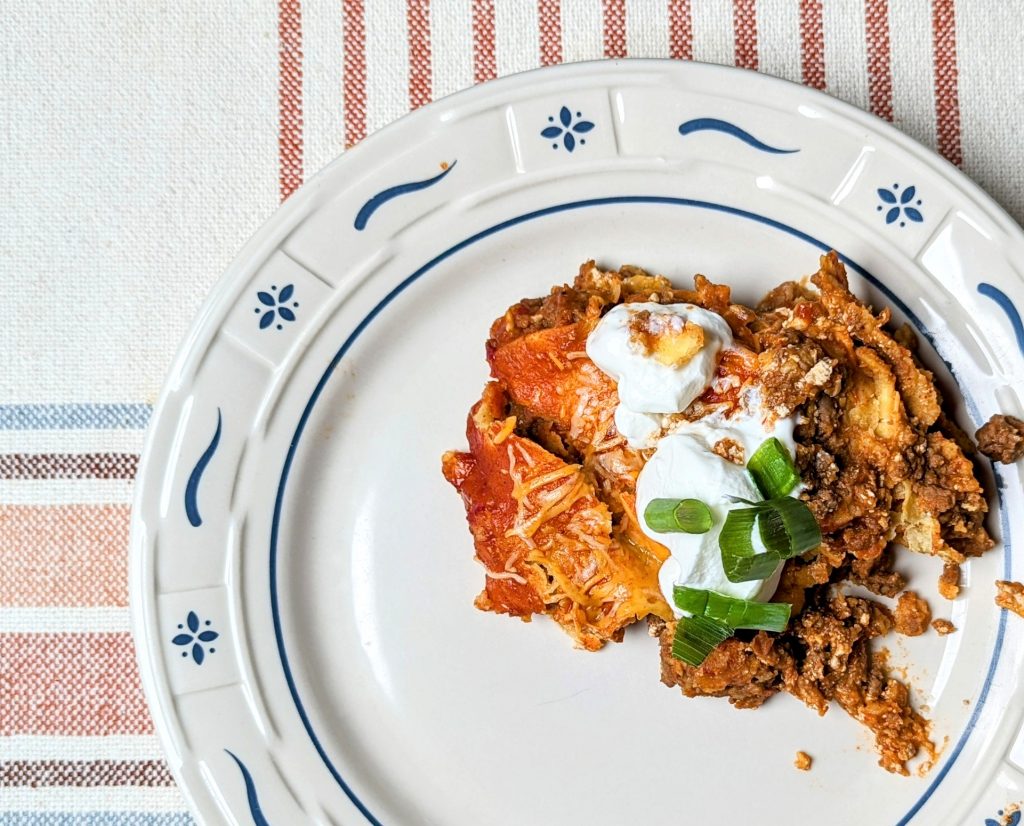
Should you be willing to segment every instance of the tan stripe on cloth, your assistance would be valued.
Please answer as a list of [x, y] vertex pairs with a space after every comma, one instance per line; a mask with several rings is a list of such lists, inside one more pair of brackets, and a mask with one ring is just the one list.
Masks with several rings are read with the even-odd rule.
[[739, 67], [756, 70], [758, 66], [758, 37], [756, 0], [733, 0], [733, 21], [735, 48], [735, 65]]
[[85, 453], [81, 454], [0, 454], [0, 479], [17, 480], [44, 479], [133, 479], [137, 472], [139, 457], [133, 454], [109, 453]]
[[91, 505], [35, 506], [0, 505], [0, 605], [18, 607], [61, 606], [65, 607], [124, 606], [128, 604], [127, 583], [127, 555], [130, 509], [125, 505]]
[[961, 125], [958, 84], [958, 61], [956, 35], [955, 0], [932, 0], [935, 101], [938, 151], [950, 161], [958, 166], [962, 164]]
[[279, 128], [278, 142], [279, 160], [279, 185], [281, 201], [285, 200], [302, 184], [303, 176], [302, 51], [301, 20], [301, 9], [299, 0], [279, 0], [278, 31], [279, 42], [278, 65], [279, 77], [278, 86]]
[[142, 693], [131, 636], [126, 633], [0, 633], [0, 695], [3, 699], [3, 712], [0, 716], [0, 737], [27, 734], [83, 736], [103, 736], [117, 734], [150, 734], [153, 728]]
[[174, 785], [174, 780], [165, 762], [158, 760], [127, 761], [101, 760], [79, 760], [69, 761], [47, 760], [0, 761], [0, 787], [48, 787], [61, 786], [84, 787], [107, 786], [129, 786], [150, 787]]

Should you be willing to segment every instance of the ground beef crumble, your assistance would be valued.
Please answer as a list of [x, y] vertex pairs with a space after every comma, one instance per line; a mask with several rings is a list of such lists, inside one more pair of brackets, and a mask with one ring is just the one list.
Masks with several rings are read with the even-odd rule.
[[1013, 581], [1003, 581], [1001, 580], [996, 582], [997, 592], [995, 599], [996, 605], [1002, 608], [1012, 611], [1020, 616], [1024, 617], [1024, 584]]
[[904, 588], [906, 584], [906, 578], [899, 572], [892, 570], [894, 555], [891, 548], [887, 548], [878, 558], [865, 560], [855, 559], [850, 563], [848, 579], [851, 583], [864, 587], [874, 594], [891, 598], [895, 598]]
[[1012, 416], [997, 414], [978, 430], [976, 435], [979, 451], [990, 458], [1005, 464], [1011, 464], [1024, 457], [1024, 421]]
[[941, 596], [948, 600], [956, 599], [960, 591], [960, 583], [961, 571], [960, 566], [954, 563], [947, 563], [943, 566], [943, 570], [938, 581], [938, 589]]
[[712, 447], [712, 451], [724, 459], [740, 466], [745, 466], [746, 461], [744, 448], [736, 440], [729, 438], [723, 438], [715, 443]]
[[935, 631], [940, 635], [945, 636], [954, 633], [957, 629], [951, 621], [944, 619], [935, 619], [931, 624]]
[[791, 694], [822, 715], [833, 701], [873, 731], [882, 766], [893, 773], [908, 774], [906, 763], [923, 748], [931, 752], [934, 748], [929, 738], [929, 724], [912, 708], [907, 687], [890, 676], [885, 656], [871, 651], [868, 641], [886, 634], [893, 628], [893, 616], [883, 605], [864, 598], [840, 595], [828, 597], [829, 587], [814, 588], [806, 606], [787, 632], [776, 636], [761, 631], [748, 640], [733, 638], [716, 648], [699, 668], [692, 667], [670, 656], [675, 624], [656, 620], [651, 623], [662, 646], [662, 680], [666, 685], [679, 687], [685, 695], [725, 697], [739, 708], [756, 708], [780, 690]]
[[931, 612], [928, 603], [913, 591], [906, 591], [899, 595], [894, 615], [895, 622], [894, 627], [897, 632], [906, 636], [918, 636], [925, 633], [931, 620]]

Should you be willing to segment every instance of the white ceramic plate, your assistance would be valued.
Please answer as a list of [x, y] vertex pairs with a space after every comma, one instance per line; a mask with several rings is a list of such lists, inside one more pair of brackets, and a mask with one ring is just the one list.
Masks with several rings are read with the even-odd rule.
[[[351, 151], [303, 188], [255, 237], [212, 293], [179, 356], [154, 417], [135, 509], [132, 582], [135, 630], [148, 697], [174, 772], [199, 816], [207, 823], [474, 824], [977, 824], [1024, 797], [1022, 620], [995, 609], [993, 580], [1024, 573], [1009, 549], [1024, 516], [1020, 467], [983, 470], [993, 494], [991, 528], [1002, 544], [966, 567], [964, 596], [951, 605], [934, 595], [939, 562], [906, 554], [899, 565], [960, 632], [889, 641], [944, 747], [940, 761], [926, 776], [896, 777], [878, 768], [867, 732], [837, 708], [821, 719], [787, 695], [754, 712], [733, 710], [724, 700], [687, 700], [660, 685], [657, 647], [640, 626], [598, 654], [581, 653], [544, 618], [528, 625], [472, 608], [482, 582], [459, 498], [439, 474], [441, 452], [464, 445], [464, 417], [487, 377], [482, 348], [489, 322], [511, 303], [573, 277], [581, 261], [640, 264], [685, 284], [699, 270], [751, 302], [778, 281], [814, 271], [819, 253], [833, 247], [846, 258], [856, 292], [918, 327], [924, 352], [969, 432], [997, 411], [1021, 414], [1024, 350], [1021, 230], [958, 171], [883, 123], [821, 94], [757, 74], [694, 63], [631, 61], [563, 66], [489, 83], [418, 111]], [[809, 775], [791, 766], [798, 748], [816, 758]]]

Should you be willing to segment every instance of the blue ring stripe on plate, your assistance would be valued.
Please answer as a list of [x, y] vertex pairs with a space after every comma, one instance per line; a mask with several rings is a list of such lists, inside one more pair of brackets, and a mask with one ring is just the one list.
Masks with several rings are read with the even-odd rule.
[[153, 409], [149, 404], [132, 403], [94, 404], [78, 403], [58, 404], [0, 404], [0, 430], [141, 430], [147, 427]]
[[[478, 232], [446, 249], [408, 276], [381, 299], [348, 336], [328, 365], [313, 391], [300, 417], [283, 464], [271, 525], [269, 566], [272, 616], [276, 642], [287, 684], [303, 726], [326, 767], [349, 799], [373, 826], [383, 826], [353, 791], [332, 763], [312, 726], [295, 684], [283, 638], [277, 588], [277, 550], [284, 494], [298, 445], [313, 409], [335, 369], [359, 337], [379, 314], [408, 287], [444, 260], [475, 243], [504, 230], [545, 216], [591, 207], [626, 204], [646, 204], [680, 206], [719, 212], [750, 220], [786, 233], [824, 252], [833, 248], [811, 235], [774, 219], [738, 208], [700, 200], [663, 196], [634, 195], [605, 197], [569, 202], [539, 209], [508, 219]], [[895, 826], [905, 826], [927, 801], [957, 760], [974, 728], [991, 686], [1003, 645], [1006, 618], [1003, 610], [993, 653], [977, 703], [964, 731], [938, 775], [921, 797]], [[917, 315], [888, 287], [864, 268], [840, 253], [841, 260], [883, 293], [921, 332], [938, 353], [933, 337]], [[1009, 533], [1000, 490], [1004, 551], [1004, 577], [1012, 579]], [[966, 388], [962, 388], [964, 398], [977, 420], [977, 409]], [[946, 362], [955, 380], [956, 374], [951, 365]]]

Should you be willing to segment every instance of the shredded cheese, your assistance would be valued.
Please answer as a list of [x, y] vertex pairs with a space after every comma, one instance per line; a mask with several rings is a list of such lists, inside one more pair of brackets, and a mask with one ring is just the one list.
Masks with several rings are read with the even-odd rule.
[[522, 444], [518, 444], [520, 458], [527, 466], [532, 468], [536, 464], [533, 458]]
[[507, 570], [500, 572], [496, 572], [489, 569], [485, 563], [477, 555], [472, 558], [481, 565], [485, 569], [485, 573], [488, 578], [499, 580], [511, 580], [523, 585], [529, 584], [524, 577], [514, 571]]
[[538, 489], [553, 482], [571, 475], [578, 473], [581, 468], [577, 465], [566, 465], [547, 473], [530, 479], [524, 483], [521, 478], [517, 481], [512, 493], [513, 497], [519, 499], [523, 498]]
[[603, 580], [607, 579], [608, 575], [604, 572], [598, 571], [591, 576], [584, 584], [582, 588], [583, 593], [588, 594], [594, 586]]
[[517, 421], [516, 416], [510, 416], [505, 419], [501, 428], [491, 441], [496, 445], [502, 444], [514, 431]]
[[578, 540], [589, 546], [593, 549], [599, 551], [605, 551], [607, 547], [607, 543], [602, 542], [592, 535], [582, 531], [575, 533], [575, 536]]
[[550, 359], [557, 369], [564, 371], [566, 368], [565, 364], [562, 362], [554, 352], [548, 351], [547, 354]]
[[579, 498], [586, 484], [581, 475], [572, 486], [564, 485], [552, 492], [552, 496], [539, 502], [540, 508], [536, 514], [505, 535], [517, 534], [521, 536], [532, 537], [542, 524], [555, 518], [569, 509]]

